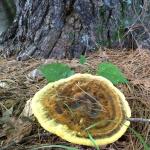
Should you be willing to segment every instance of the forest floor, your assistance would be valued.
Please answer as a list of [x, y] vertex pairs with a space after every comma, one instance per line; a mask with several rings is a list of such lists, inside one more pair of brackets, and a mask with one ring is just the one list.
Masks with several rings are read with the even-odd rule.
[[[30, 115], [31, 111], [29, 105], [31, 101], [30, 100], [34, 95], [38, 91], [47, 84], [46, 80], [40, 77], [35, 77], [31, 71], [38, 68], [42, 64], [44, 64], [45, 60], [42, 60], [31, 59], [27, 61], [17, 61], [13, 58], [6, 59], [0, 58], [0, 149], [5, 149], [19, 150], [30, 149], [31, 147], [38, 146], [44, 144], [57, 145], [55, 144], [68, 145], [77, 148], [81, 150], [93, 150], [96, 148], [90, 148], [90, 147], [74, 145], [67, 142], [54, 135], [49, 133], [42, 128], [33, 116]], [[124, 94], [131, 108], [133, 118], [150, 118], [150, 51], [145, 50], [125, 51], [112, 50], [108, 50], [102, 51], [100, 50], [87, 56], [86, 64], [80, 64], [78, 59], [66, 60], [57, 60], [58, 62], [62, 62], [67, 64], [78, 73], [88, 73], [95, 74], [96, 70], [98, 64], [106, 60], [108, 60], [119, 67], [130, 82], [127, 84], [122, 84], [116, 85]], [[106, 145], [105, 147], [101, 147], [102, 150], [144, 150], [142, 143], [139, 140], [132, 132], [128, 130], [119, 140], [112, 144]], [[136, 131], [142, 135], [147, 143], [150, 143], [150, 124], [137, 122], [132, 122], [131, 127]], [[46, 60], [47, 63], [55, 62], [57, 61], [53, 59]], [[58, 150], [60, 148], [55, 148]]]

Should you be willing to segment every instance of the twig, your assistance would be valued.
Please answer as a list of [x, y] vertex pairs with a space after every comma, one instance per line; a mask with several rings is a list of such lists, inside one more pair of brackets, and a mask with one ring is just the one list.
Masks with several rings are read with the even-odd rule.
[[127, 120], [131, 121], [132, 122], [137, 122], [150, 123], [150, 119], [138, 118], [128, 118]]

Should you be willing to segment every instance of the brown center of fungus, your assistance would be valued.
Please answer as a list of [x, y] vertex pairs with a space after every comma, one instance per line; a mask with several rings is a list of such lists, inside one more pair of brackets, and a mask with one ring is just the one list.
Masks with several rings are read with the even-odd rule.
[[[119, 99], [120, 97], [114, 92], [110, 91], [110, 90], [106, 84], [94, 79], [82, 78], [75, 78], [77, 79], [73, 79], [69, 82], [64, 83], [62, 84], [57, 87], [54, 86], [52, 91], [53, 95], [53, 96], [46, 97], [48, 98], [42, 102], [47, 111], [47, 116], [56, 120], [56, 122], [66, 125], [72, 130], [77, 132], [80, 134], [77, 136], [82, 136], [87, 137], [88, 135], [86, 131], [88, 127], [90, 132], [94, 137], [103, 137], [112, 135], [116, 130], [120, 130], [120, 126], [125, 118], [124, 111], [121, 106], [122, 104]], [[95, 127], [89, 127], [93, 125]]]

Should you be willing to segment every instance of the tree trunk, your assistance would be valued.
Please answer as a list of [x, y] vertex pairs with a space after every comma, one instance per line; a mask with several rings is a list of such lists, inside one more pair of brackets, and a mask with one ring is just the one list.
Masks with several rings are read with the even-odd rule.
[[[135, 32], [129, 30], [133, 23], [128, 21], [126, 18], [132, 18], [136, 20], [136, 16], [133, 17], [134, 11], [132, 11], [132, 7], [136, 5], [129, 1], [128, 2], [120, 0], [33, 0], [15, 0], [16, 10], [16, 16], [11, 27], [4, 33], [1, 42], [4, 47], [3, 51], [1, 52], [3, 56], [10, 56], [16, 54], [18, 60], [25, 60], [31, 57], [35, 57], [48, 58], [52, 57], [59, 58], [66, 58], [79, 57], [80, 55], [95, 49], [100, 46], [114, 47], [136, 47], [138, 44], [138, 40], [134, 38], [138, 35], [139, 31], [135, 30]], [[145, 29], [142, 25], [143, 32], [150, 27], [146, 26], [143, 18], [141, 25], [142, 23], [145, 25]], [[138, 2], [139, 6], [144, 6], [146, 0], [143, 2]], [[149, 12], [149, 5], [146, 5], [147, 10], [143, 13]], [[150, 37], [147, 32], [143, 34], [148, 35], [147, 39], [150, 41]], [[139, 14], [144, 10], [142, 9], [140, 10]], [[139, 16], [140, 19], [144, 16]], [[136, 23], [140, 21], [137, 19]], [[147, 45], [150, 46], [150, 43]], [[130, 13], [127, 11], [131, 11]]]

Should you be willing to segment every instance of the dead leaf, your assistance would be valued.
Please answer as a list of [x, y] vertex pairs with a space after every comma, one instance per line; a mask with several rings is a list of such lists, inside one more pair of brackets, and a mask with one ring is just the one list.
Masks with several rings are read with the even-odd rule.
[[0, 117], [0, 125], [6, 123], [10, 120], [10, 116], [11, 116], [13, 111], [13, 107], [12, 107], [9, 109], [5, 108], [6, 107], [1, 103], [0, 104], [3, 108], [4, 106], [5, 110], [6, 111], [2, 111], [2, 117]]
[[6, 136], [6, 135], [4, 131], [2, 130], [0, 130], [0, 134], [1, 132], [0, 137], [1, 138]]
[[3, 132], [4, 130], [3, 135], [5, 135], [7, 138], [6, 142], [5, 140], [6, 144], [7, 144], [11, 142], [13, 142], [17, 143], [21, 141], [23, 137], [24, 137], [30, 134], [30, 133], [32, 129], [32, 125], [30, 121], [24, 118], [21, 119], [21, 118], [11, 117], [11, 119], [10, 119], [8, 124], [7, 125], [5, 124], [4, 128]]
[[28, 117], [32, 116], [33, 113], [31, 107], [32, 99], [29, 99], [26, 103], [24, 108], [20, 116], [23, 116]]

